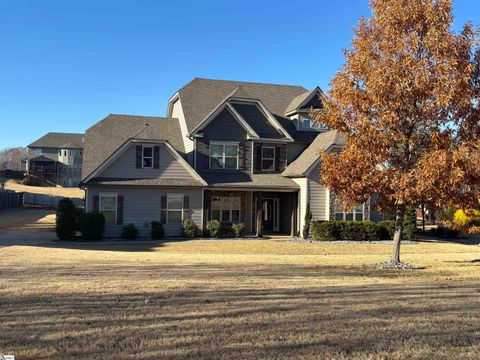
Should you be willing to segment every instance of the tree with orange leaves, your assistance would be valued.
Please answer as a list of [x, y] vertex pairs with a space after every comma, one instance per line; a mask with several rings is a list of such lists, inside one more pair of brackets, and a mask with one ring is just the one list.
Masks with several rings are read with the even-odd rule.
[[325, 108], [316, 114], [316, 120], [347, 135], [347, 143], [342, 152], [322, 155], [322, 180], [346, 207], [366, 201], [373, 194], [379, 194], [378, 208], [395, 212], [395, 232], [390, 266], [399, 266], [403, 214], [408, 207], [417, 206], [420, 201], [429, 208], [438, 208], [445, 205], [475, 209], [479, 209], [480, 171], [479, 141], [480, 137], [480, 56], [477, 29], [467, 23], [460, 34], [452, 32], [452, 0], [371, 0], [372, 17], [360, 20], [355, 32], [351, 50], [345, 52], [346, 62], [332, 80], [330, 90], [323, 100]]

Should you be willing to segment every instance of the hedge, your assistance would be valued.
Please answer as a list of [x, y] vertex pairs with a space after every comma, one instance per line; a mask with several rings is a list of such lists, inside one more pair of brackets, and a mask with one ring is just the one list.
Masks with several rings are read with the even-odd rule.
[[312, 239], [319, 241], [334, 241], [338, 240], [353, 241], [375, 241], [392, 239], [393, 235], [393, 231], [392, 222], [386, 221], [381, 223], [377, 223], [366, 221], [316, 221], [312, 223]]

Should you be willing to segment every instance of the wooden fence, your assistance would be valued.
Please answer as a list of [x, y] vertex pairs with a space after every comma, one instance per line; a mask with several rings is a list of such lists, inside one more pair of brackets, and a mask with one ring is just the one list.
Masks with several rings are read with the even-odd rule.
[[[34, 206], [47, 207], [56, 208], [58, 203], [64, 197], [60, 196], [54, 196], [43, 194], [25, 193], [24, 195], [23, 204], [26, 206]], [[76, 206], [83, 207], [84, 205], [84, 200], [76, 198], [72, 198], [72, 200]]]
[[23, 206], [24, 193], [20, 192], [16, 192], [9, 190], [4, 190], [0, 189], [0, 209], [16, 207], [20, 207]]

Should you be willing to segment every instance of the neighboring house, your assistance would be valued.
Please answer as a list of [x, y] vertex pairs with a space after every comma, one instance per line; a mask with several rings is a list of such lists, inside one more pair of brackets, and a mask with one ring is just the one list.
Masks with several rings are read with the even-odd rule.
[[106, 236], [119, 236], [123, 224], [134, 223], [143, 235], [149, 235], [151, 221], [156, 220], [164, 224], [167, 236], [181, 235], [181, 222], [190, 217], [203, 230], [208, 220], [215, 219], [226, 223], [245, 222], [247, 232], [255, 232], [258, 216], [264, 232], [276, 232], [295, 235], [302, 230], [306, 206], [309, 202], [314, 220], [340, 219], [365, 220], [373, 216], [368, 203], [360, 205], [353, 211], [348, 213], [335, 204], [334, 198], [319, 180], [320, 151], [337, 151], [346, 142], [343, 136], [325, 127], [312, 125], [309, 115], [310, 110], [321, 108], [321, 89], [310, 90], [296, 86], [202, 79], [196, 78], [176, 92], [168, 103], [167, 118], [120, 115], [110, 115], [86, 131], [85, 138], [84, 177], [81, 184], [87, 191], [87, 211], [98, 211], [104, 213], [107, 219]]
[[82, 177], [83, 149], [83, 144], [84, 134], [68, 133], [55, 133], [51, 132], [30, 144], [27, 148], [26, 170], [28, 174], [57, 185], [68, 187], [77, 187]]

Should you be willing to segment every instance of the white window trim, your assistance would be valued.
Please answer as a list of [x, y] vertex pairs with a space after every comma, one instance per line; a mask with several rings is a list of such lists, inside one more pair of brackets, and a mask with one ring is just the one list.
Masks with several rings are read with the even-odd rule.
[[[223, 166], [222, 168], [214, 168], [217, 170], [223, 169], [226, 170], [238, 170], [239, 166], [239, 143], [237, 142], [215, 142], [211, 141], [209, 144], [209, 169], [213, 169], [211, 163], [212, 165], [211, 159], [212, 161], [212, 150], [211, 152], [212, 145], [216, 145], [223, 146], [222, 156]], [[237, 147], [237, 151], [236, 160], [237, 158], [236, 167], [234, 168], [226, 168], [225, 165], [225, 159], [227, 158], [225, 148], [227, 146], [235, 146]], [[228, 158], [232, 158], [234, 157], [228, 156]]]
[[[276, 159], [275, 158], [275, 154], [276, 150], [274, 146], [262, 146], [261, 149], [262, 152], [261, 157], [261, 167], [262, 171], [275, 171], [275, 163]], [[273, 149], [273, 158], [264, 158], [263, 154], [263, 150], [268, 148]], [[263, 161], [266, 160], [273, 160], [273, 167], [269, 169], [265, 169], [263, 165]]]
[[114, 193], [102, 192], [103, 193], [99, 193], [99, 207], [98, 212], [101, 213], [102, 213], [102, 209], [101, 205], [102, 203], [101, 198], [104, 197], [115, 197], [115, 215], [114, 224], [116, 224], [118, 219], [118, 193]]
[[[230, 205], [228, 209], [224, 209], [223, 206], [224, 201], [220, 200], [221, 204], [220, 209], [214, 209], [220, 211], [220, 222], [233, 222], [232, 217], [233, 211], [239, 211], [239, 220], [240, 222], [241, 214], [241, 196], [231, 196], [233, 197], [227, 196], [213, 196], [216, 198], [222, 199], [226, 198], [230, 199], [229, 203], [231, 204]], [[232, 205], [231, 207], [232, 202], [231, 198], [238, 198], [240, 201], [240, 206], [237, 210], [237, 208], [233, 209]], [[229, 213], [229, 217], [227, 220], [223, 220], [223, 211], [228, 211]], [[209, 218], [213, 219], [212, 213]], [[211, 209], [211, 212], [213, 212], [213, 209]]]
[[[362, 204], [362, 220], [356, 220], [356, 216], [357, 212], [356, 213], [356, 208], [353, 208], [351, 213], [352, 215], [352, 220], [347, 220], [350, 221], [364, 221], [365, 215], [365, 203]], [[347, 214], [351, 214], [346, 212], [344, 207], [342, 206], [343, 211], [342, 212], [343, 216], [343, 220], [341, 221], [347, 221], [346, 218]], [[339, 214], [341, 212], [336, 211], [336, 208], [335, 211], [335, 220], [338, 213]]]
[[[171, 193], [166, 195], [167, 196], [166, 207], [165, 212], [166, 210], [166, 224], [169, 224], [169, 211], [180, 211], [181, 215], [181, 219], [180, 226], [182, 223], [183, 224], [184, 219], [183, 208], [184, 198], [184, 194], [177, 194]], [[180, 209], [181, 210], [175, 209], [170, 210], [169, 207], [169, 199], [172, 198], [180, 198], [181, 200], [182, 205]], [[180, 224], [175, 223], [172, 225], [178, 225]]]
[[[146, 146], [142, 145], [142, 168], [151, 169], [153, 168], [154, 154], [154, 147], [152, 146]], [[145, 148], [149, 148], [153, 151], [150, 153], [152, 153], [151, 157], [145, 156], [144, 154], [144, 150]], [[149, 168], [148, 166], [144, 166], [144, 159], [151, 159], [151, 164], [152, 164]]]

